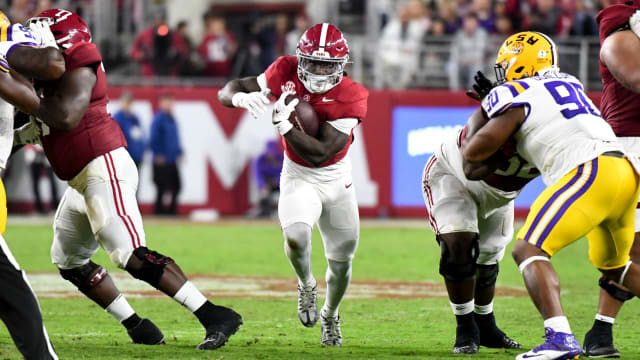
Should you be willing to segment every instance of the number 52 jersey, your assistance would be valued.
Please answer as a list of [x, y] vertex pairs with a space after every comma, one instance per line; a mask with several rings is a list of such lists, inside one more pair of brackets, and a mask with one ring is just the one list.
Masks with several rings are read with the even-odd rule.
[[494, 118], [517, 106], [524, 106], [526, 118], [514, 135], [517, 145], [517, 152], [542, 172], [543, 180], [548, 186], [557, 182], [561, 177], [580, 165], [608, 151], [623, 151], [612, 129], [602, 118], [598, 109], [587, 96], [580, 81], [571, 75], [551, 70], [543, 75], [507, 82], [494, 88], [482, 102], [482, 106], [490, 118]]

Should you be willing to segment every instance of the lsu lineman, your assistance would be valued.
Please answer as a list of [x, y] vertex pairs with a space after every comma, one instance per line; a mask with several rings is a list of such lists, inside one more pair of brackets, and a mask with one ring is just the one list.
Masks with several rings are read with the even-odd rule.
[[559, 281], [549, 258], [561, 249], [586, 235], [589, 241], [589, 259], [608, 279], [624, 285], [636, 295], [640, 294], [640, 266], [629, 262], [629, 252], [634, 236], [634, 213], [639, 192], [637, 160], [626, 157], [611, 128], [602, 118], [598, 110], [587, 97], [580, 82], [574, 76], [559, 72], [556, 46], [547, 35], [533, 32], [522, 32], [509, 37], [500, 48], [496, 62], [496, 73], [499, 82], [509, 81], [518, 85], [503, 84], [494, 88], [482, 103], [490, 119], [486, 125], [462, 144], [462, 155], [469, 162], [480, 162], [490, 157], [512, 136], [517, 143], [518, 153], [540, 170], [547, 188], [541, 193], [533, 204], [524, 226], [518, 234], [513, 256], [522, 273], [531, 298], [544, 319], [546, 342], [516, 359], [569, 359], [579, 357], [582, 351], [570, 328], [561, 306]]

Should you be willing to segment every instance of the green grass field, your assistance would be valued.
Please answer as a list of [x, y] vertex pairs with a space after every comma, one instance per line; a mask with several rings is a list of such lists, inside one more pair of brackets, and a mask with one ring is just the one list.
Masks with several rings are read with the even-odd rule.
[[[342, 348], [323, 348], [320, 344], [320, 326], [308, 330], [300, 324], [296, 314], [296, 299], [292, 298], [211, 298], [214, 303], [232, 307], [243, 315], [245, 323], [223, 348], [210, 352], [198, 351], [194, 349], [205, 333], [195, 318], [170, 298], [130, 298], [130, 302], [140, 315], [152, 319], [164, 332], [168, 344], [154, 347], [131, 345], [124, 329], [95, 304], [82, 297], [40, 299], [45, 324], [61, 359], [299, 359], [303, 358], [368, 359], [397, 358], [449, 359], [455, 333], [455, 321], [446, 298], [394, 299], [346, 299], [341, 307], [344, 343]], [[187, 274], [219, 274], [290, 278], [292, 291], [295, 287], [294, 274], [284, 254], [281, 234], [278, 225], [217, 224], [213, 225], [188, 225], [151, 223], [146, 226], [148, 247], [175, 258]], [[354, 260], [353, 280], [442, 282], [438, 270], [439, 249], [435, 243], [433, 234], [423, 229], [372, 226], [362, 228], [359, 250]], [[588, 262], [586, 241], [579, 241], [552, 259], [562, 281], [564, 306], [574, 331], [581, 342], [592, 322], [598, 298], [597, 272]], [[52, 232], [49, 225], [12, 225], [10, 220], [6, 238], [16, 258], [29, 274], [57, 271], [48, 258]], [[528, 349], [542, 342], [542, 320], [527, 296], [496, 298], [494, 307], [500, 327]], [[622, 311], [614, 327], [616, 344], [625, 359], [640, 359], [638, 344], [640, 310], [637, 301], [631, 301]], [[502, 263], [498, 286], [525, 288], [518, 270], [508, 252]], [[326, 266], [318, 233], [314, 237], [313, 265], [317, 279], [323, 279]], [[0, 359], [20, 359], [5, 328], [0, 328]], [[512, 359], [519, 352], [481, 348], [480, 353], [469, 357], [475, 359]], [[93, 260], [114, 272], [118, 272], [101, 249]]]

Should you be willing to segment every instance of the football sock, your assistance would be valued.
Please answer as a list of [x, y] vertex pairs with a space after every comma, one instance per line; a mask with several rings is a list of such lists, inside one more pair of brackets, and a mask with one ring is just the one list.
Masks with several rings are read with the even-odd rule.
[[138, 325], [142, 320], [137, 314], [133, 314], [128, 318], [126, 319], [121, 322], [124, 327], [128, 330], [129, 330]]
[[481, 305], [475, 304], [474, 307], [474, 312], [477, 314], [481, 315], [485, 315], [492, 314], [493, 312], [493, 302], [492, 300], [489, 304], [485, 305]]
[[124, 324], [125, 319], [127, 319], [135, 315], [135, 311], [133, 309], [122, 294], [119, 294], [104, 310], [111, 315], [119, 322]]
[[474, 318], [479, 328], [487, 330], [492, 330], [497, 329], [497, 326], [495, 321], [495, 317], [493, 313], [487, 314], [479, 314], [474, 312]]
[[558, 316], [552, 317], [544, 320], [544, 327], [553, 329], [555, 332], [559, 332], [568, 334], [572, 334], [568, 321], [566, 316]]
[[[597, 318], [596, 319], [593, 325], [591, 330], [589, 331], [594, 335], [600, 335], [608, 337], [612, 337], [612, 328], [613, 322], [603, 321]], [[612, 318], [608, 318], [612, 320], [614, 319]]]
[[607, 316], [605, 316], [600, 314], [596, 314], [595, 317], [596, 323], [594, 324], [603, 323], [613, 324], [615, 320], [615, 318]]
[[200, 306], [194, 313], [194, 314], [205, 328], [217, 322], [217, 317], [216, 310], [217, 306], [211, 303], [210, 301], [206, 300], [205, 303]]
[[343, 297], [350, 282], [352, 272], [351, 269], [351, 261], [336, 261], [328, 259], [328, 268], [326, 273], [327, 293], [324, 305], [321, 314], [325, 317], [337, 317], [339, 305]]
[[207, 300], [205, 296], [204, 296], [188, 279], [182, 286], [175, 294], [173, 297], [176, 301], [192, 312], [194, 312], [202, 306]]
[[474, 299], [473, 299], [468, 302], [460, 304], [455, 304], [451, 302], [450, 303], [452, 309], [454, 314], [457, 316], [458, 315], [464, 315], [472, 313], [474, 309]]
[[[302, 223], [294, 223], [283, 230], [285, 238], [285, 245], [284, 243], [285, 252], [298, 277], [300, 284], [305, 287], [312, 286], [316, 283], [311, 270], [311, 241], [312, 229], [309, 225]], [[289, 242], [295, 243], [295, 246], [289, 246]]]

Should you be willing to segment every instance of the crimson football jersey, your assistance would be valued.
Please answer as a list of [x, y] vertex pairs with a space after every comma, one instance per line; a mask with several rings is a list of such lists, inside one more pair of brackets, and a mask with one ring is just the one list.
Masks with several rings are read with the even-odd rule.
[[[79, 42], [64, 51], [67, 72], [85, 66], [95, 70], [97, 78], [93, 89], [88, 107], [82, 119], [74, 129], [67, 131], [50, 127], [49, 133], [42, 137], [42, 144], [48, 159], [56, 175], [63, 180], [69, 180], [76, 176], [88, 163], [99, 156], [118, 148], [126, 146], [126, 141], [120, 127], [107, 111], [108, 96], [106, 75], [103, 68], [101, 54], [93, 43]], [[55, 92], [57, 82], [43, 82], [43, 89], [45, 97]]]
[[[364, 87], [345, 76], [339, 84], [326, 93], [316, 94], [308, 92], [297, 76], [297, 68], [298, 62], [296, 56], [280, 56], [265, 72], [266, 82], [271, 94], [277, 98], [286, 90], [294, 90], [297, 96], [311, 104], [321, 122], [347, 118], [355, 118], [361, 121], [366, 116], [368, 92]], [[292, 148], [283, 137], [282, 139], [287, 157], [299, 165], [310, 167]], [[348, 141], [344, 148], [320, 167], [324, 167], [336, 163], [345, 157], [352, 141]]]
[[[600, 107], [603, 118], [608, 122], [613, 129], [616, 135], [620, 137], [640, 137], [640, 95], [635, 93], [621, 85], [610, 72], [600, 59], [599, 66], [603, 84], [602, 95]], [[599, 25], [599, 29], [600, 43], [602, 44], [607, 37], [615, 31], [621, 29], [628, 29], [628, 24], [629, 18], [635, 11], [639, 9], [636, 5], [619, 4], [610, 6], [599, 12], [596, 18]]]

